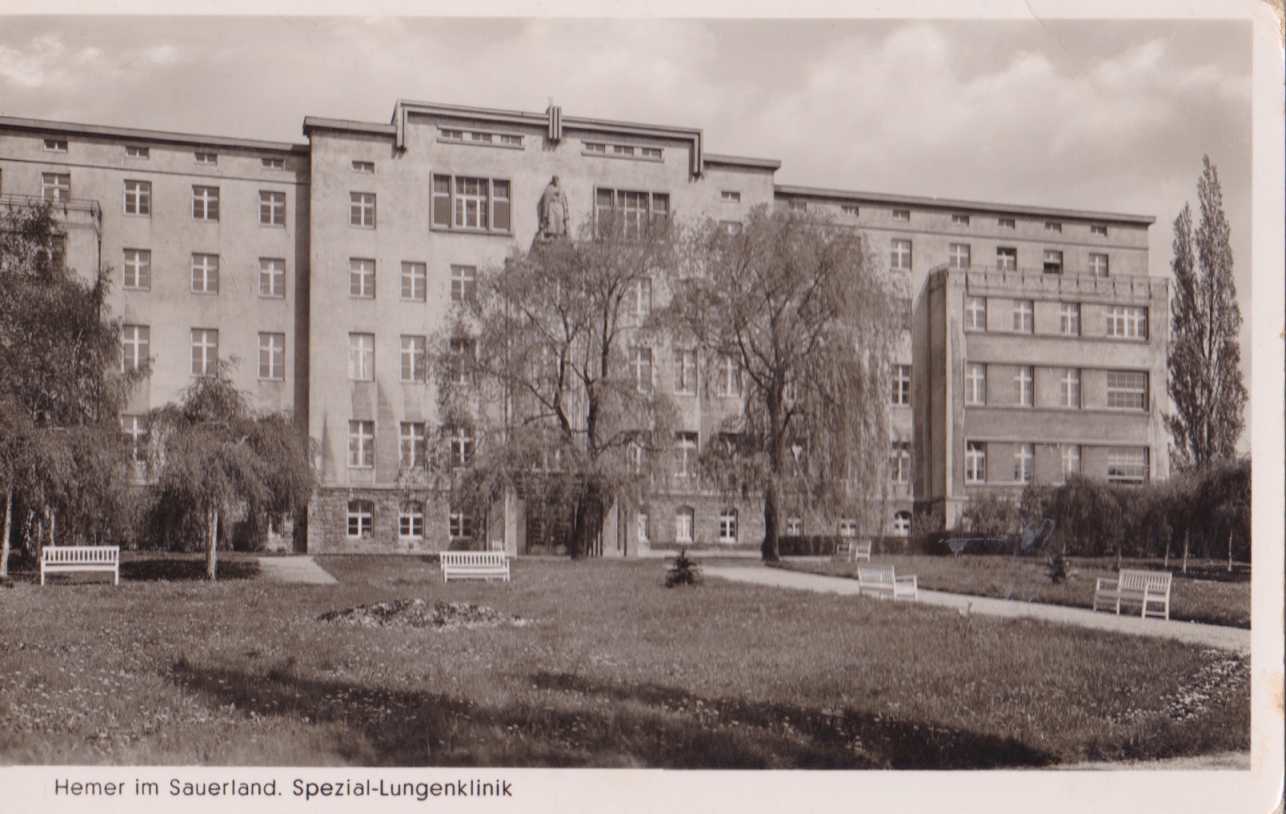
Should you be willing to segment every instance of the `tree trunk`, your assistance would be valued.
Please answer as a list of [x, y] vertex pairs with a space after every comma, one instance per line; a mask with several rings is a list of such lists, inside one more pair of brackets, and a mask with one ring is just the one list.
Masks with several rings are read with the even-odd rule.
[[574, 560], [591, 554], [597, 537], [601, 533], [603, 513], [603, 491], [601, 485], [595, 480], [591, 480], [577, 501], [571, 545], [569, 547], [569, 554]]
[[1232, 573], [1233, 569], [1232, 547], [1233, 537], [1232, 531], [1230, 530], [1228, 535], [1227, 558], [1227, 569], [1228, 573]]
[[1190, 531], [1185, 531], [1182, 566], [1182, 572], [1187, 575], [1188, 569], [1188, 563], [1190, 544]]
[[12, 531], [12, 517], [14, 506], [14, 489], [12, 479], [7, 483], [4, 511], [3, 535], [0, 539], [0, 577], [8, 577], [8, 564], [10, 552], [10, 539]]
[[1164, 562], [1163, 568], [1168, 570], [1169, 566], [1170, 548], [1171, 542], [1170, 535], [1166, 535], [1165, 543]]
[[57, 546], [56, 531], [56, 513], [51, 509], [47, 509], [46, 512], [48, 518], [49, 528], [49, 546]]
[[764, 538], [761, 547], [761, 556], [764, 562], [776, 562], [780, 560], [778, 526], [779, 515], [777, 489], [775, 483], [769, 483], [764, 494]]
[[207, 535], [206, 570], [207, 578], [212, 581], [217, 580], [217, 541], [219, 517], [218, 509], [212, 509], [208, 511]]

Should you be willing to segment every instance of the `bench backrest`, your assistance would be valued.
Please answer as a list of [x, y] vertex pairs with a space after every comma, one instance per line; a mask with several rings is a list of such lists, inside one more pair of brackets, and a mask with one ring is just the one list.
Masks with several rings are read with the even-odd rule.
[[858, 582], [883, 583], [887, 583], [891, 584], [895, 582], [894, 567], [886, 565], [878, 566], [859, 566], [858, 571]]
[[868, 539], [855, 541], [853, 544], [853, 551], [860, 555], [870, 555], [872, 551], [872, 541]]
[[45, 564], [49, 565], [66, 564], [115, 564], [119, 558], [119, 547], [89, 546], [47, 546], [42, 549], [42, 558]]
[[450, 566], [503, 566], [506, 562], [506, 553], [502, 551], [449, 551], [441, 553], [441, 563], [443, 567]]
[[1170, 572], [1147, 571], [1143, 570], [1122, 569], [1118, 576], [1118, 590], [1142, 591], [1146, 588], [1156, 591], [1162, 591], [1168, 594], [1171, 586], [1172, 576]]

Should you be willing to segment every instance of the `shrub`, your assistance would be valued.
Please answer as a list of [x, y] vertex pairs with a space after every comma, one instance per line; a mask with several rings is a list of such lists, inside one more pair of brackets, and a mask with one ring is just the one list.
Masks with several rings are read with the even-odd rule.
[[700, 564], [686, 556], [686, 549], [683, 549], [672, 562], [667, 574], [665, 583], [667, 588], [671, 588], [677, 585], [696, 585], [701, 583], [702, 579]]
[[1014, 535], [1018, 532], [1019, 520], [1019, 510], [1014, 501], [1004, 496], [987, 494], [972, 498], [962, 516], [968, 530], [969, 534], [982, 537], [1002, 537]]

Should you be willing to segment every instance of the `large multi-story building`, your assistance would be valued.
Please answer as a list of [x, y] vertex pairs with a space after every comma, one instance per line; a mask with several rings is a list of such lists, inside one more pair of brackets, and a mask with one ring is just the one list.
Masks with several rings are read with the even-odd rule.
[[[1070, 470], [1120, 480], [1166, 476], [1165, 446], [1160, 419], [1168, 309], [1165, 281], [1147, 277], [1147, 217], [779, 185], [779, 161], [706, 153], [702, 130], [567, 116], [556, 107], [537, 113], [399, 101], [389, 124], [305, 117], [306, 143], [281, 143], [0, 117], [0, 200], [15, 206], [39, 198], [55, 201], [65, 228], [67, 262], [83, 270], [112, 267], [112, 308], [123, 323], [123, 365], [151, 364], [122, 421], [137, 439], [142, 412], [169, 401], [219, 360], [232, 360], [234, 379], [260, 409], [289, 410], [317, 445], [319, 485], [299, 546], [315, 552], [433, 551], [484, 532], [516, 554], [535, 550], [547, 540], [524, 521], [521, 500], [509, 499], [477, 523], [429, 488], [409, 497], [405, 478], [440, 423], [428, 344], [484, 268], [497, 266], [536, 237], [538, 200], [552, 177], [559, 177], [572, 224], [605, 210], [734, 222], [761, 203], [822, 210], [862, 231], [889, 273], [904, 280], [908, 326], [890, 381], [892, 497], [881, 533], [907, 534], [914, 510], [954, 523], [971, 493], [1059, 479]], [[754, 505], [733, 505], [691, 480], [656, 489], [640, 506], [614, 508], [600, 553], [629, 556], [658, 543], [758, 544], [763, 516]], [[732, 374], [708, 386], [688, 374], [708, 361], [660, 353], [654, 377], [679, 406], [678, 456], [693, 459], [739, 402]], [[786, 512], [785, 533], [829, 533], [805, 512]], [[472, 438], [452, 438], [464, 456]]]

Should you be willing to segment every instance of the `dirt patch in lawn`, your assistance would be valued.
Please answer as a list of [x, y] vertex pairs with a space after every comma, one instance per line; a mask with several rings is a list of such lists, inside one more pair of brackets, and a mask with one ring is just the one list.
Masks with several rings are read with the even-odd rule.
[[419, 598], [390, 600], [322, 613], [318, 618], [319, 621], [367, 627], [406, 627], [442, 630], [467, 629], [506, 626], [524, 627], [531, 621], [515, 615], [506, 615], [488, 606], [464, 602], [427, 601]]

